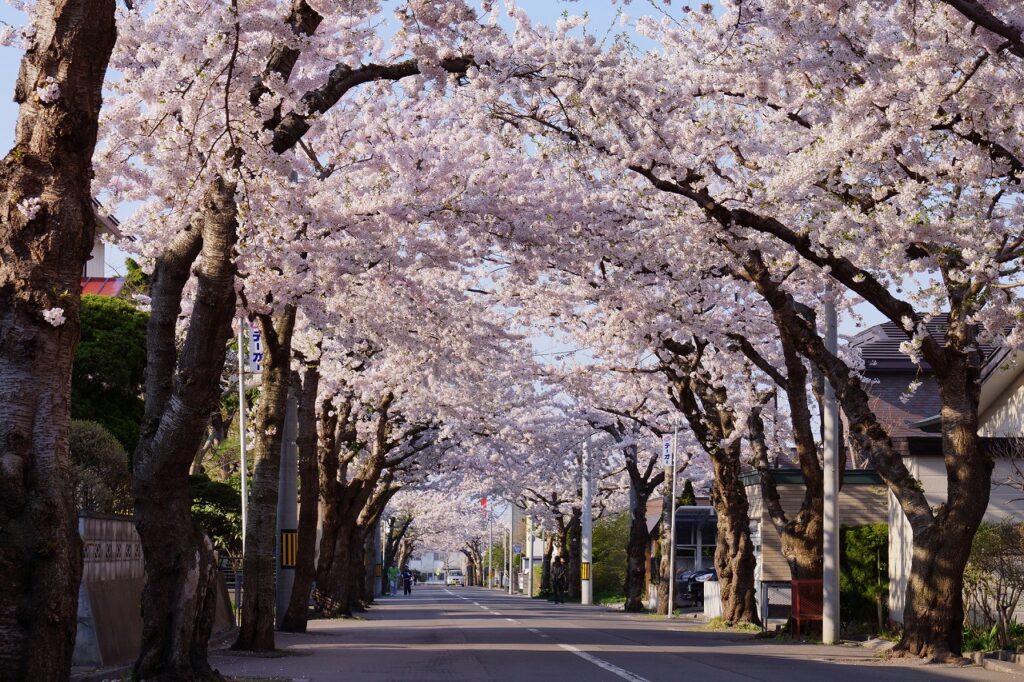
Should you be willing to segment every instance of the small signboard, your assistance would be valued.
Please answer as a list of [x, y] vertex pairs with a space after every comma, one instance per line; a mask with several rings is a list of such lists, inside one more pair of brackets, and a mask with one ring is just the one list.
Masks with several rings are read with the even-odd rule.
[[513, 544], [513, 554], [521, 554], [523, 549], [521, 544]]
[[670, 466], [672, 462], [672, 445], [673, 437], [667, 434], [663, 435], [662, 448], [663, 464], [666, 466]]
[[249, 354], [249, 371], [255, 374], [261, 373], [262, 369], [262, 362], [264, 355], [264, 347], [261, 332], [259, 328], [255, 326], [250, 326]]
[[281, 568], [295, 568], [297, 561], [297, 550], [298, 546], [297, 537], [297, 530], [289, 529], [281, 529], [281, 551], [280, 564]]

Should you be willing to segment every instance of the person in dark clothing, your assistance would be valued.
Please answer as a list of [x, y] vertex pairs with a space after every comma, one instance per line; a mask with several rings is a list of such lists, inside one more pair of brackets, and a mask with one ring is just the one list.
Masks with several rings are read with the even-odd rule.
[[406, 567], [404, 567], [401, 573], [401, 578], [404, 590], [404, 595], [411, 595], [414, 576], [412, 572]]
[[563, 593], [567, 585], [567, 569], [562, 557], [556, 557], [551, 570], [551, 580], [554, 603], [564, 603]]

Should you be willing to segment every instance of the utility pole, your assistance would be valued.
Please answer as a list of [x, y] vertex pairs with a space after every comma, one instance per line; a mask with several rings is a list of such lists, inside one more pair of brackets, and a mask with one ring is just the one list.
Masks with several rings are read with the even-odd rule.
[[277, 518], [278, 535], [277, 542], [277, 554], [278, 564], [276, 590], [277, 625], [279, 628], [287, 610], [293, 586], [297, 551], [297, 448], [296, 444], [297, 426], [297, 398], [293, 389], [289, 387], [281, 448]]
[[678, 426], [673, 433], [671, 447], [671, 486], [670, 519], [669, 576], [667, 618], [672, 618], [674, 614], [675, 570], [676, 550], [676, 527], [677, 471]]
[[[839, 574], [840, 555], [839, 536], [839, 509], [838, 504], [840, 463], [838, 434], [839, 416], [835, 392], [830, 382], [826, 379], [824, 389], [823, 442], [824, 494], [823, 525], [823, 644], [833, 644], [839, 641], [840, 607]], [[825, 295], [825, 320], [824, 339], [826, 350], [833, 355], [837, 355], [837, 314], [830, 288]]]
[[593, 489], [592, 468], [588, 435], [583, 444], [582, 459], [583, 478], [582, 487], [581, 553], [581, 605], [591, 605], [593, 600], [591, 572], [592, 568], [592, 537], [593, 533], [592, 520], [592, 505]]
[[512, 595], [514, 592], [514, 555], [512, 550], [514, 549], [514, 521], [516, 508], [514, 504], [510, 504], [510, 511], [509, 540], [508, 568], [509, 576], [508, 594]]
[[533, 555], [534, 539], [532, 517], [527, 517], [527, 556], [528, 578], [527, 582], [528, 596], [532, 598], [534, 591], [534, 564]]
[[245, 341], [246, 331], [248, 327], [247, 320], [243, 317], [239, 319], [238, 344], [238, 393], [239, 405], [238, 409], [239, 427], [241, 502], [242, 540], [242, 553], [245, 554], [245, 540], [247, 524], [247, 434], [247, 420], [245, 386], [245, 368], [246, 362]]

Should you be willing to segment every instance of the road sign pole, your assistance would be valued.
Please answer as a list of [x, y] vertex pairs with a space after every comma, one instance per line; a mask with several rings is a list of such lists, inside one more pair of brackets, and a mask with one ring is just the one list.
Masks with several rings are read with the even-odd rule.
[[676, 552], [676, 530], [677, 466], [678, 427], [673, 431], [671, 453], [671, 490], [670, 513], [669, 570], [668, 574], [669, 584], [669, 592], [667, 610], [667, 618], [672, 618], [674, 614], [675, 572]]
[[583, 442], [582, 463], [583, 472], [582, 487], [581, 554], [581, 604], [586, 605], [592, 604], [592, 542], [593, 538], [592, 515], [593, 480], [589, 439]]
[[491, 514], [489, 507], [488, 510], [488, 545], [487, 568], [487, 588], [493, 588], [493, 532]]
[[242, 553], [245, 554], [245, 539], [247, 524], [247, 509], [248, 505], [247, 488], [247, 420], [245, 386], [245, 369], [246, 365], [245, 344], [245, 328], [249, 325], [243, 316], [239, 319], [238, 344], [238, 395], [239, 405], [238, 409], [240, 464], [242, 541]]
[[[839, 418], [835, 392], [830, 382], [825, 380], [823, 424], [823, 467], [824, 471], [823, 540], [823, 644], [833, 644], [840, 640], [840, 620], [839, 566], [840, 562], [838, 497], [839, 491], [839, 469], [840, 465], [838, 432]], [[830, 292], [826, 292], [824, 338], [826, 350], [834, 356], [837, 352], [837, 313]]]

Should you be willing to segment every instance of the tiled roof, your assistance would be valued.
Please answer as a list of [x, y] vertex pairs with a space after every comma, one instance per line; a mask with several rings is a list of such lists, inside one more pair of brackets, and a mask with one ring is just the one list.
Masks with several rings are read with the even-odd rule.
[[124, 278], [113, 278], [83, 277], [81, 281], [82, 285], [82, 295], [89, 295], [108, 296], [113, 297], [119, 294], [124, 284]]
[[[890, 321], [872, 327], [856, 335], [850, 342], [850, 347], [857, 350], [865, 363], [865, 370], [869, 375], [876, 371], [915, 371], [918, 367], [908, 357], [899, 350], [900, 344], [909, 339], [908, 335], [901, 327]], [[941, 342], [944, 338], [948, 324], [948, 316], [944, 314], [935, 317], [925, 324], [930, 335]], [[996, 348], [990, 344], [981, 344], [982, 357], [986, 360], [990, 358]], [[927, 363], [922, 361], [921, 368], [928, 370]]]

